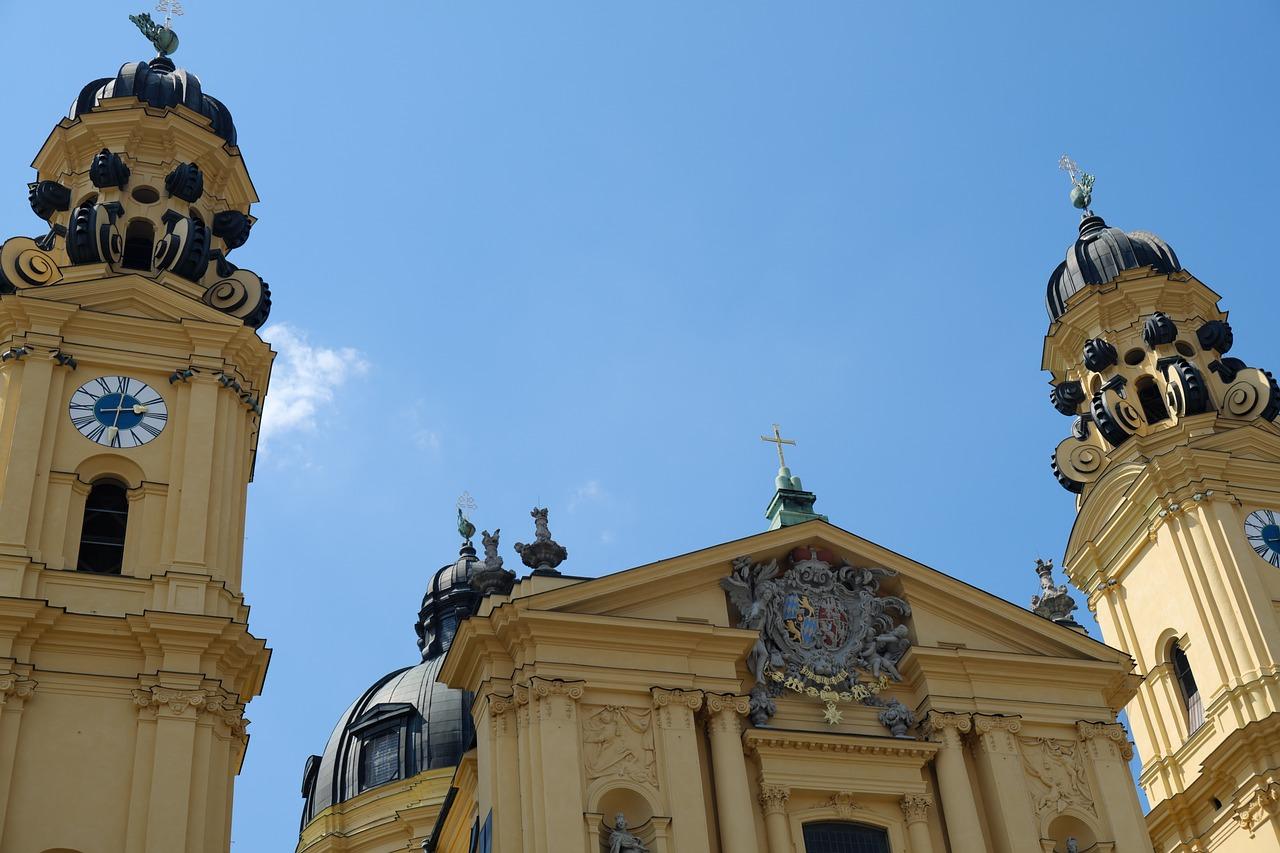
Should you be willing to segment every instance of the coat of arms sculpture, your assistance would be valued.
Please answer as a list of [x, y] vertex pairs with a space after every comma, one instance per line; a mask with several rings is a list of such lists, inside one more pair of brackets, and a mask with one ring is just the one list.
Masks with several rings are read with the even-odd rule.
[[877, 695], [892, 682], [902, 680], [897, 665], [909, 647], [908, 628], [899, 621], [911, 614], [910, 606], [901, 597], [879, 594], [880, 580], [897, 574], [889, 569], [833, 565], [836, 558], [811, 546], [793, 550], [783, 568], [774, 560], [759, 564], [744, 556], [734, 560], [732, 573], [721, 583], [741, 615], [739, 627], [758, 631], [758, 638], [746, 661], [757, 682], [750, 692], [752, 723], [764, 726], [776, 711], [775, 697], [788, 690], [822, 700], [826, 704], [825, 719], [834, 726], [843, 719], [837, 703], [856, 701], [881, 707], [880, 721], [896, 736], [907, 736], [907, 728], [914, 723], [910, 710], [896, 700], [886, 702]]

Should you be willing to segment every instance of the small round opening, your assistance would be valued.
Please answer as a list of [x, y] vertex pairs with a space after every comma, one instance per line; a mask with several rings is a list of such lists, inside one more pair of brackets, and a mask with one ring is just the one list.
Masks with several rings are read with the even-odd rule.
[[1212, 806], [1215, 811], [1221, 810], [1223, 806], [1222, 802], [1218, 798], [1214, 797], [1211, 800]]
[[1146, 354], [1142, 349], [1134, 348], [1125, 353], [1124, 360], [1127, 365], [1134, 366], [1141, 364], [1145, 360]]
[[1193, 346], [1187, 342], [1179, 340], [1175, 344], [1176, 351], [1181, 355], [1185, 357], [1191, 357], [1195, 355], [1195, 350]]
[[148, 186], [139, 186], [134, 189], [131, 194], [133, 199], [142, 204], [151, 204], [160, 200], [160, 194], [156, 189]]

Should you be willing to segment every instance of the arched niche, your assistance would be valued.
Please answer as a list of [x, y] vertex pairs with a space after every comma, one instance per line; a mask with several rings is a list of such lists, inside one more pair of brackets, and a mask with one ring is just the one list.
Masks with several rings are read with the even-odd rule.
[[1069, 840], [1073, 837], [1077, 843], [1077, 852], [1084, 853], [1095, 847], [1098, 841], [1096, 831], [1086, 816], [1073, 810], [1069, 810], [1049, 820], [1042, 841], [1053, 840], [1052, 849], [1053, 853], [1067, 853]]
[[617, 815], [622, 814], [625, 818], [628, 829], [655, 852], [665, 846], [665, 833], [660, 833], [659, 821], [665, 823], [661, 818], [654, 820], [660, 809], [655, 793], [644, 786], [625, 779], [600, 779], [587, 790], [589, 813], [599, 814], [599, 824], [596, 828], [602, 853], [608, 853], [610, 836]]

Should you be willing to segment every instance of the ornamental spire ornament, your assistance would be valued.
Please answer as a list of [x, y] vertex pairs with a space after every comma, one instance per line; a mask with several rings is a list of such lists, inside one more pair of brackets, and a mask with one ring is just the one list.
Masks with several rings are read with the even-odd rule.
[[772, 436], [760, 435], [761, 440], [775, 444], [779, 459], [779, 468], [775, 480], [775, 493], [766, 511], [766, 517], [770, 523], [769, 530], [814, 519], [826, 520], [826, 516], [814, 512], [813, 507], [816, 502], [816, 495], [803, 489], [800, 478], [792, 475], [791, 470], [787, 467], [783, 449], [784, 445], [795, 446], [797, 442], [792, 439], [786, 439], [781, 436], [779, 424], [774, 423]]
[[156, 11], [164, 13], [164, 24], [157, 24], [148, 13], [144, 12], [137, 15], [130, 15], [129, 19], [155, 47], [160, 57], [168, 56], [176, 51], [179, 41], [177, 34], [170, 27], [172, 16], [180, 16], [185, 13], [180, 0], [161, 0], [156, 7]]
[[516, 543], [514, 548], [521, 557], [523, 563], [533, 570], [533, 575], [559, 575], [557, 568], [567, 557], [567, 549], [552, 539], [548, 524], [548, 509], [535, 507], [530, 514], [535, 523], [535, 540], [532, 544]]
[[1073, 186], [1070, 195], [1070, 199], [1073, 206], [1083, 211], [1083, 216], [1092, 216], [1091, 203], [1092, 193], [1095, 177], [1085, 172], [1067, 155], [1063, 154], [1059, 161], [1059, 169], [1067, 172]]
[[476, 529], [467, 517], [464, 511], [476, 509], [477, 504], [468, 492], [464, 491], [457, 501], [457, 529], [460, 535], [465, 541], [465, 545], [470, 545]]
[[1067, 585], [1055, 585], [1052, 580], [1054, 564], [1052, 560], [1037, 559], [1035, 570], [1039, 578], [1042, 593], [1031, 598], [1031, 608], [1034, 613], [1055, 623], [1082, 633], [1087, 633], [1086, 629], [1077, 622], [1072, 614], [1079, 607], [1072, 597]]

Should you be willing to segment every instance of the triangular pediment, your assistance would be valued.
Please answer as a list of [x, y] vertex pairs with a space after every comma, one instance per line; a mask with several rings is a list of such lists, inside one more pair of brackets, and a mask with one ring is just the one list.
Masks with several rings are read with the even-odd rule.
[[746, 538], [531, 596], [523, 600], [522, 607], [571, 613], [737, 627], [738, 616], [721, 586], [735, 557], [748, 556], [754, 561], [783, 560], [796, 548], [809, 546], [826, 551], [854, 566], [888, 568], [898, 575], [883, 582], [882, 591], [904, 597], [912, 606], [911, 627], [914, 645], [927, 647], [1074, 659], [1084, 661], [1123, 662], [1127, 657], [1122, 652], [1038, 616], [1028, 610], [823, 521], [815, 520]]
[[135, 275], [126, 275], [110, 278], [54, 285], [43, 288], [22, 291], [22, 296], [78, 305], [82, 310], [103, 314], [173, 322], [188, 320], [239, 325], [240, 321], [209, 306], [189, 295], [178, 292], [157, 281]]

